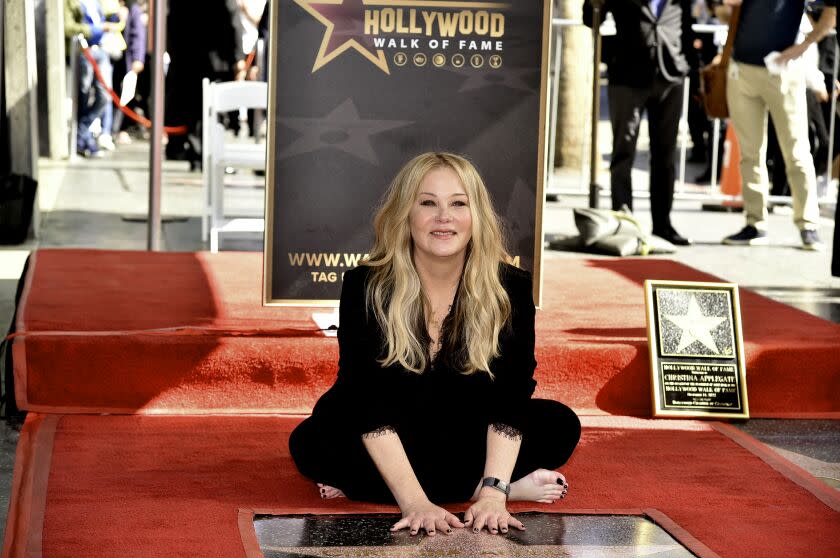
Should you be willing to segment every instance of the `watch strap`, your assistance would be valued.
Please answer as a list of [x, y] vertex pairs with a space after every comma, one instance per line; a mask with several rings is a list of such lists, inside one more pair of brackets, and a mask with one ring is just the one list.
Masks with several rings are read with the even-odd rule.
[[494, 477], [485, 477], [482, 481], [482, 487], [490, 487], [500, 491], [504, 493], [507, 497], [510, 493], [510, 483], [501, 480], [501, 479]]

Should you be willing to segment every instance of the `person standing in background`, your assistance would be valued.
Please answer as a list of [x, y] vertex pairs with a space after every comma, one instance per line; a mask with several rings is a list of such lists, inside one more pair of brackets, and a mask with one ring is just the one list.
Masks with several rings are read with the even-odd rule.
[[[610, 168], [612, 209], [633, 208], [631, 171], [633, 167], [642, 112], [647, 111], [650, 136], [650, 202], [654, 234], [676, 245], [688, 245], [692, 242], [678, 233], [672, 225], [670, 218], [673, 201], [675, 178], [675, 159], [678, 125], [682, 109], [683, 81], [692, 66], [697, 66], [697, 57], [694, 53], [691, 0], [605, 0], [603, 13], [612, 12], [615, 22], [617, 47], [607, 61], [609, 82], [608, 89], [610, 119], [613, 131], [613, 147]], [[592, 0], [585, 0], [583, 7], [583, 22], [588, 26], [592, 25]]]
[[742, 6], [727, 81], [727, 103], [741, 152], [742, 191], [746, 221], [742, 230], [723, 239], [721, 243], [729, 245], [748, 245], [767, 244], [767, 204], [768, 174], [766, 162], [768, 112], [770, 113], [785, 163], [787, 177], [793, 197], [794, 221], [799, 230], [803, 249], [819, 251], [824, 248], [817, 231], [819, 212], [814, 164], [809, 145], [805, 77], [802, 63], [798, 60], [812, 44], [820, 40], [833, 26], [836, 15], [835, 0], [826, 0], [827, 6], [813, 29], [800, 44], [796, 40], [805, 6], [804, 0], [725, 0], [724, 5], [716, 8], [719, 19], [728, 21], [732, 6]]
[[[112, 71], [112, 87], [115, 91], [120, 88], [113, 85], [118, 83], [122, 76], [116, 77], [116, 69], [121, 65], [127, 45], [123, 35], [128, 12], [121, 0], [98, 0], [106, 19], [115, 24], [115, 28], [103, 35], [101, 45], [110, 58]], [[97, 141], [100, 148], [110, 152], [116, 149], [112, 136], [112, 131], [114, 115], [114, 105], [109, 95], [109, 101], [104, 108], [101, 118], [101, 127]]]
[[[123, 6], [125, 13], [125, 23], [124, 36], [126, 44], [125, 52], [121, 61], [115, 65], [115, 83], [121, 83], [126, 74], [132, 72], [138, 76], [144, 71], [145, 67], [147, 34], [146, 19], [144, 15], [146, 4], [145, 0], [141, 1], [135, 0], [127, 0]], [[124, 114], [117, 109], [113, 119], [112, 133], [116, 138], [116, 142], [120, 144], [126, 144], [131, 142], [129, 135], [123, 130]], [[133, 104], [134, 98], [128, 103]]]
[[70, 52], [70, 40], [79, 34], [83, 35], [89, 45], [89, 52], [98, 67], [105, 84], [100, 83], [96, 78], [93, 66], [83, 53], [79, 55], [78, 122], [76, 144], [77, 153], [86, 157], [98, 157], [102, 154], [90, 130], [90, 126], [97, 118], [101, 118], [106, 106], [112, 101], [105, 87], [112, 87], [112, 69], [110, 57], [99, 45], [105, 33], [118, 30], [118, 24], [107, 21], [98, 0], [65, 0], [64, 5], [65, 36], [67, 43], [66, 52]]
[[231, 80], [244, 74], [245, 62], [243, 55], [238, 6], [235, 0], [206, 0], [202, 2], [170, 2], [167, 23], [167, 50], [171, 58], [166, 78], [166, 124], [174, 126], [187, 125], [188, 131], [187, 135], [170, 136], [166, 149], [167, 159], [188, 160], [192, 169], [199, 169], [201, 160], [202, 81], [205, 77], [213, 81]]
[[259, 24], [267, 4], [267, 0], [238, 0], [239, 14], [239, 23], [241, 28], [242, 38], [242, 46], [243, 56], [246, 57], [253, 51], [259, 38]]
[[[242, 57], [246, 62], [246, 66], [234, 76], [236, 80], [256, 80], [259, 74], [255, 50], [259, 36], [258, 26], [266, 4], [266, 0], [238, 0], [239, 15], [237, 19], [240, 29], [242, 44]], [[254, 123], [254, 110], [238, 111], [230, 114], [230, 127], [238, 135], [243, 125], [247, 122], [247, 127], [251, 136], [255, 136]], [[248, 58], [253, 54], [253, 58]], [[247, 63], [249, 59], [251, 64]]]

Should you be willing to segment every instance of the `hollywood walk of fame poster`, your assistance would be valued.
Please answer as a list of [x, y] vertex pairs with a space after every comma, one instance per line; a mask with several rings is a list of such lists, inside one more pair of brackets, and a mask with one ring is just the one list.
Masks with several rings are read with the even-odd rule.
[[263, 301], [266, 305], [337, 306], [344, 272], [356, 266], [373, 244], [373, 216], [387, 187], [402, 164], [427, 150], [461, 153], [473, 162], [484, 179], [502, 222], [512, 262], [533, 273], [535, 301], [540, 302], [544, 182], [546, 178], [546, 110], [551, 4], [549, 0], [523, 0], [495, 2], [433, 0], [282, 0], [271, 3], [271, 30], [268, 48], [269, 85]]
[[661, 281], [646, 280], [645, 285], [646, 312], [651, 368], [653, 416], [684, 417], [749, 418], [745, 364], [738, 289], [737, 285], [728, 283]]

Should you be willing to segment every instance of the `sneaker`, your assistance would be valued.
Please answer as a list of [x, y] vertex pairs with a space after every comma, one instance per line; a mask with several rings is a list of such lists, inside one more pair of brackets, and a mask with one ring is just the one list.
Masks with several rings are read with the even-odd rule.
[[102, 149], [109, 151], [114, 151], [116, 148], [116, 146], [111, 135], [107, 134], [103, 134], [98, 137], [98, 146]]
[[800, 231], [802, 243], [802, 249], [812, 251], [816, 251], [820, 252], [824, 251], [825, 247], [816, 230], [808, 229], [804, 229]]
[[722, 243], [726, 245], [764, 245], [768, 244], [767, 232], [759, 229], [752, 225], [747, 225], [739, 232], [723, 239]]

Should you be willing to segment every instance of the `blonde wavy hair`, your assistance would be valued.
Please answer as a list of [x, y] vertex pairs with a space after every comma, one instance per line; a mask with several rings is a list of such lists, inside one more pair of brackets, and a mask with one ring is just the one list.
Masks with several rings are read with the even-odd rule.
[[474, 166], [465, 158], [451, 153], [431, 152], [414, 157], [396, 175], [389, 187], [374, 220], [375, 242], [363, 264], [372, 267], [366, 289], [366, 306], [375, 316], [384, 334], [385, 342], [384, 355], [380, 362], [383, 366], [398, 364], [414, 373], [423, 373], [429, 360], [428, 346], [429, 338], [424, 317], [429, 305], [413, 262], [413, 243], [410, 231], [409, 214], [416, 201], [420, 183], [430, 171], [444, 167], [456, 172], [467, 194], [472, 218], [472, 232], [452, 314], [444, 325], [451, 332], [441, 350], [451, 366], [465, 374], [484, 371], [491, 375], [489, 362], [499, 355], [499, 335], [512, 313], [509, 298], [500, 281], [499, 270], [501, 263], [509, 261], [497, 215], [485, 185]]

